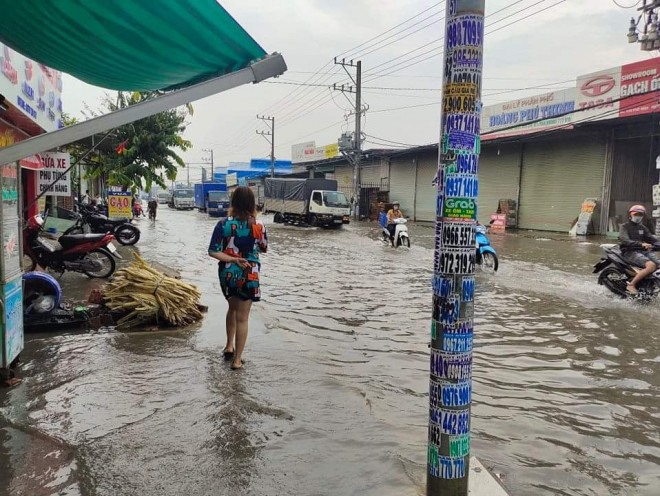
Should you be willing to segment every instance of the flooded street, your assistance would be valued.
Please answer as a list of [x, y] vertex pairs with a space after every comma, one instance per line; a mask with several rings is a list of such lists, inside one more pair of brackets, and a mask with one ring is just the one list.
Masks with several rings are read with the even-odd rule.
[[[268, 224], [272, 252], [262, 258], [263, 301], [254, 307], [244, 370], [234, 373], [223, 360], [225, 303], [218, 284], [216, 265], [205, 253], [215, 221], [195, 212], [175, 212], [161, 207], [156, 225], [140, 220], [143, 237], [138, 246], [145, 259], [180, 268], [184, 280], [198, 285], [210, 310], [203, 322], [179, 331], [120, 333], [109, 329], [87, 333], [28, 335], [19, 373], [24, 384], [0, 394], [0, 495], [359, 495], [423, 495], [425, 489], [433, 228], [429, 226], [411, 226], [413, 249], [396, 251], [379, 242], [375, 224], [352, 225], [341, 231], [323, 231]], [[601, 255], [597, 242], [583, 245], [558, 235], [525, 233], [490, 237], [502, 258], [497, 276], [479, 276], [476, 318], [472, 453], [499, 473], [515, 496], [576, 495], [658, 495], [660, 471], [660, 302], [642, 307], [613, 299], [596, 283], [590, 267]], [[62, 280], [69, 285], [86, 278], [69, 273]]]

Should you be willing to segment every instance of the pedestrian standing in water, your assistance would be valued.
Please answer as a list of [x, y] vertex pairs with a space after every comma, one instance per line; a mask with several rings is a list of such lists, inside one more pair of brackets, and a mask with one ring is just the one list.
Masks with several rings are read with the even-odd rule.
[[208, 250], [209, 255], [219, 261], [219, 275], [221, 288], [229, 306], [226, 317], [227, 342], [224, 351], [225, 358], [232, 361], [231, 369], [238, 371], [243, 365], [242, 357], [247, 338], [249, 317], [252, 303], [260, 300], [261, 294], [259, 282], [260, 263], [259, 254], [267, 251], [268, 242], [265, 226], [256, 219], [256, 202], [252, 190], [247, 187], [238, 187], [231, 196], [230, 216], [218, 222], [213, 233]]

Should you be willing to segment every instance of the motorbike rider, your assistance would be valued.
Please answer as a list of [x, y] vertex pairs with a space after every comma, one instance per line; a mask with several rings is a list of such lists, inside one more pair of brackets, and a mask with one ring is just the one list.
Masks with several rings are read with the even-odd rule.
[[629, 209], [629, 221], [621, 226], [619, 237], [621, 249], [625, 259], [634, 266], [643, 268], [634, 278], [627, 287], [627, 292], [633, 295], [638, 295], [637, 284], [656, 271], [660, 264], [660, 256], [653, 252], [653, 244], [660, 244], [660, 237], [653, 235], [651, 232], [643, 223], [646, 213], [645, 207], [641, 205], [635, 205]]
[[155, 198], [151, 198], [148, 203], [148, 208], [149, 218], [152, 218], [154, 221], [156, 218], [158, 204], [157, 200]]
[[387, 228], [390, 234], [390, 240], [394, 243], [394, 238], [396, 227], [395, 220], [400, 219], [404, 217], [402, 212], [400, 209], [400, 204], [397, 200], [393, 204], [393, 208], [388, 211], [387, 216]]

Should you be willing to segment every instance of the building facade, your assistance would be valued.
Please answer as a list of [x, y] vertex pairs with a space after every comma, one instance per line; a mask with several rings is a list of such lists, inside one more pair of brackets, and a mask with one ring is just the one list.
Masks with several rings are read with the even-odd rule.
[[[479, 166], [479, 221], [487, 224], [503, 199], [514, 201], [517, 209], [517, 227], [522, 229], [567, 232], [575, 225], [585, 199], [596, 199], [597, 207], [592, 218], [593, 231], [601, 234], [617, 231], [620, 223], [625, 222], [630, 204], [645, 204], [649, 212], [653, 210], [652, 187], [658, 183], [660, 144], [660, 57], [649, 60], [578, 77], [574, 88], [516, 100], [484, 108], [480, 125], [482, 151]], [[374, 188], [389, 192], [389, 200], [398, 200], [407, 216], [417, 221], [435, 221], [437, 191], [434, 185], [437, 172], [438, 145], [399, 150], [367, 150], [362, 165], [361, 182], [364, 190]], [[307, 164], [318, 173], [333, 174], [342, 190], [352, 194], [353, 168], [344, 157]]]

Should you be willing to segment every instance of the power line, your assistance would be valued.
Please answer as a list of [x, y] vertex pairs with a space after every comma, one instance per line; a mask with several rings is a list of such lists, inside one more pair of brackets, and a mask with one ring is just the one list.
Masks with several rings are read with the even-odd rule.
[[[383, 73], [371, 74], [375, 76], [367, 80], [367, 82], [384, 77], [393, 73], [429, 60], [440, 55], [444, 52], [444, 47], [440, 48], [436, 48], [411, 58], [410, 61], [437, 50], [441, 50], [441, 51], [423, 59], [404, 66], [389, 73]], [[560, 1], [543, 9], [536, 11], [529, 15], [511, 22], [511, 23], [505, 25], [492, 31], [485, 33], [485, 36], [504, 29], [521, 21], [541, 13], [567, 1], [568, 0], [560, 0]], [[386, 71], [405, 63], [408, 61], [404, 61], [397, 64], [393, 65], [383, 71]]]
[[365, 136], [374, 139], [384, 142], [389, 143], [396, 145], [400, 145], [408, 147], [417, 147], [422, 145], [414, 145], [407, 143], [400, 142], [377, 137], [365, 133]]
[[632, 9], [638, 6], [641, 2], [641, 0], [637, 0], [632, 6], [628, 6], [622, 5], [615, 0], [612, 0], [615, 5], [623, 9]]
[[351, 58], [351, 52], [379, 38], [384, 35], [389, 33], [398, 28], [404, 25], [410, 21], [419, 17], [427, 12], [446, 2], [443, 0], [436, 3], [419, 13], [407, 19], [393, 27], [374, 37], [348, 50], [337, 55], [336, 58], [343, 57]]

